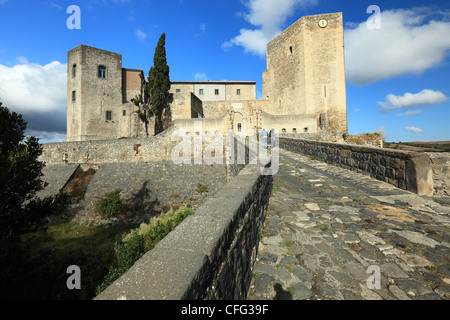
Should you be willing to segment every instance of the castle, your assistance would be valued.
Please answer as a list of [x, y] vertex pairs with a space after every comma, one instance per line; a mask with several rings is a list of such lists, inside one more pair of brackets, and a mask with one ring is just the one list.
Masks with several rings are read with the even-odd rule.
[[[347, 133], [347, 120], [343, 22], [342, 12], [303, 17], [267, 44], [267, 69], [263, 74], [263, 100], [256, 99], [256, 83], [252, 81], [180, 81], [171, 83], [171, 104], [164, 114], [165, 127], [176, 126], [193, 134], [195, 122], [201, 121], [202, 134], [211, 130], [225, 132], [230, 129], [238, 134], [250, 130], [274, 129], [281, 133], [315, 133], [322, 132]], [[142, 70], [122, 68], [122, 55], [83, 45], [68, 51], [67, 102], [67, 141], [79, 141], [145, 137], [144, 126], [137, 116], [133, 98], [141, 92], [141, 87], [146, 81]], [[154, 133], [154, 121], [149, 124], [149, 133]]]

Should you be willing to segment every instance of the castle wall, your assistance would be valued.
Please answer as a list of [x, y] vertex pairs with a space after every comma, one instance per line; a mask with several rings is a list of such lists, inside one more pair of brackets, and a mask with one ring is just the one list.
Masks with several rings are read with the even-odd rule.
[[145, 80], [142, 70], [132, 69], [128, 69], [122, 68], [122, 85], [123, 97], [122, 102], [125, 103], [129, 102], [141, 93], [141, 89], [143, 84], [144, 84]]

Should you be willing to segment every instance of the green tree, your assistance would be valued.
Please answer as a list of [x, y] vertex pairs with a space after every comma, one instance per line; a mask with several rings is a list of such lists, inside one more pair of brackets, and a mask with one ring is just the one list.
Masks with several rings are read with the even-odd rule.
[[42, 146], [37, 138], [32, 136], [25, 138], [25, 131], [28, 124], [23, 120], [22, 115], [12, 112], [0, 103], [0, 215], [0, 236], [8, 238], [14, 237], [17, 235], [28, 231], [42, 224], [45, 217], [52, 213], [51, 206], [57, 202], [56, 197], [52, 197], [42, 200], [37, 199], [35, 196], [37, 192], [45, 188], [46, 184], [42, 179], [42, 169], [45, 164], [37, 160], [42, 153]]
[[[154, 115], [150, 106], [149, 99], [148, 88], [146, 84], [144, 84], [141, 89], [141, 94], [137, 95], [133, 100], [133, 103], [139, 108], [136, 112], [137, 114], [139, 119], [144, 123], [145, 127], [146, 136], [147, 138], [149, 134], [148, 131], [148, 125], [151, 118]], [[142, 111], [141, 109], [142, 106]]]
[[[156, 47], [153, 60], [153, 65], [150, 69], [148, 77], [148, 92], [149, 102], [151, 106], [151, 111], [155, 116], [155, 134], [161, 133], [164, 129], [162, 115], [164, 110], [168, 105], [170, 96], [169, 92], [171, 85], [169, 74], [169, 67], [167, 63], [165, 44], [165, 33], [163, 33], [160, 38]], [[144, 96], [145, 98], [145, 91]]]

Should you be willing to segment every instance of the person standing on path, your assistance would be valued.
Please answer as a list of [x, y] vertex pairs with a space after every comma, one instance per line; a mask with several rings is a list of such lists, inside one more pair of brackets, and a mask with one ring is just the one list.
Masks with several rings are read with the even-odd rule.
[[267, 149], [268, 147], [268, 132], [264, 129], [263, 128], [262, 135], [264, 148]]

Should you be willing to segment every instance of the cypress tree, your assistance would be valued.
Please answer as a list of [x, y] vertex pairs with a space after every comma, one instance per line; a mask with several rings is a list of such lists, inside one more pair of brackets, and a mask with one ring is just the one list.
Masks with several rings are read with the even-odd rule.
[[167, 63], [165, 44], [165, 33], [162, 33], [155, 50], [153, 61], [153, 65], [150, 69], [148, 79], [148, 93], [150, 97], [151, 110], [155, 117], [155, 134], [161, 133], [164, 129], [163, 127], [162, 114], [164, 109], [168, 106], [169, 96], [169, 92], [171, 85], [169, 74], [169, 67]]

